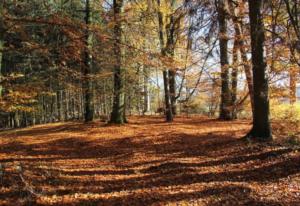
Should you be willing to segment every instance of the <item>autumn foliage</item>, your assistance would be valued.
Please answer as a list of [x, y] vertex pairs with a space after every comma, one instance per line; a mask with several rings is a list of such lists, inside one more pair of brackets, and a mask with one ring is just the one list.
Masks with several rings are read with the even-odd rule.
[[163, 118], [154, 117], [140, 118], [130, 118], [130, 124], [123, 126], [107, 126], [97, 123], [83, 124], [79, 122], [61, 123], [37, 126], [31, 128], [1, 133], [0, 163], [6, 169], [1, 179], [0, 204], [5, 205], [142, 205], [281, 205], [299, 205], [300, 185], [299, 166], [300, 158], [299, 150], [280, 143], [246, 143], [238, 138], [244, 135], [250, 127], [250, 122], [246, 121], [223, 122], [201, 117], [178, 117], [174, 123], [170, 124], [164, 122]]

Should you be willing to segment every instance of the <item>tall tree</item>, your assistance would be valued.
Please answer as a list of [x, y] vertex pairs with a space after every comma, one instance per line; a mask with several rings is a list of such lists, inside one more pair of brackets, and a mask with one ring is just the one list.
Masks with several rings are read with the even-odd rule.
[[[175, 19], [174, 14], [172, 13], [169, 18], [170, 20], [168, 21], [170, 21], [166, 26], [167, 39], [166, 46], [166, 51], [168, 56], [172, 58], [174, 58], [175, 42], [175, 34], [176, 30], [178, 30], [177, 26], [180, 21], [179, 19]], [[170, 101], [171, 105], [172, 113], [174, 115], [176, 115], [176, 72], [173, 68], [168, 71], [169, 79]], [[173, 12], [176, 1], [177, 0], [172, 0], [170, 4], [171, 13], [172, 12]]]
[[144, 115], [150, 111], [150, 103], [149, 86], [149, 73], [150, 73], [148, 68], [144, 67], [143, 69], [144, 73], [143, 90], [143, 101], [144, 99], [143, 104], [144, 102], [143, 107], [143, 115]]
[[[246, 48], [245, 35], [243, 34], [242, 23], [239, 19], [244, 16], [240, 15], [244, 13], [240, 9], [244, 7], [242, 6], [238, 7], [238, 11], [237, 13], [232, 1], [228, 1], [229, 9], [234, 26], [235, 36], [235, 41], [237, 45], [237, 49], [241, 50], [240, 51], [241, 57], [243, 64], [247, 82], [250, 99], [251, 106], [252, 112], [252, 114], [254, 109], [253, 90], [253, 80], [252, 75], [251, 66], [248, 61]], [[243, 1], [241, 1], [240, 4], [243, 4]]]
[[221, 95], [220, 112], [219, 119], [226, 120], [231, 120], [232, 118], [231, 107], [232, 109], [232, 102], [231, 93], [229, 85], [229, 72], [228, 51], [228, 45], [227, 24], [227, 18], [228, 14], [227, 13], [226, 8], [228, 8], [227, 4], [227, 0], [218, 0], [217, 3], [218, 16], [219, 30], [219, 42], [220, 52], [221, 74]]
[[2, 84], [2, 61], [3, 57], [4, 41], [4, 5], [3, 7], [4, 1], [1, 1], [0, 4], [0, 98], [2, 95], [2, 89], [3, 91]]
[[121, 50], [122, 30], [122, 25], [120, 19], [121, 12], [123, 4], [123, 0], [113, 0], [114, 23], [114, 56], [115, 60], [114, 71], [114, 89], [113, 106], [111, 114], [111, 118], [110, 121], [111, 123], [122, 124], [126, 122], [125, 113], [125, 108], [124, 87], [124, 72], [122, 66], [122, 54]]
[[[172, 122], [173, 120], [173, 115], [171, 102], [170, 85], [169, 71], [166, 69], [164, 69], [163, 72], [164, 91], [165, 97], [165, 103], [166, 121], [168, 122]], [[157, 4], [158, 6], [157, 11], [159, 27], [159, 38], [160, 42], [161, 54], [164, 58], [165, 57], [167, 56], [167, 52], [165, 47], [164, 26], [164, 21], [163, 14], [161, 10], [161, 4], [160, 0], [157, 0]]]
[[290, 104], [294, 104], [297, 100], [296, 94], [297, 86], [297, 74], [298, 72], [296, 67], [296, 70], [293, 64], [291, 67], [290, 65], [289, 74], [289, 79], [290, 93], [289, 97], [290, 101]]
[[91, 21], [90, 0], [86, 0], [85, 3], [85, 22], [86, 26], [85, 37], [85, 42], [84, 63], [83, 83], [84, 99], [84, 105], [85, 109], [84, 118], [85, 122], [93, 121], [94, 115], [93, 92], [93, 87], [91, 78], [92, 72], [92, 66], [90, 50], [90, 45], [91, 39], [89, 30], [89, 26], [91, 22]]
[[287, 32], [290, 42], [289, 48], [291, 52], [292, 56], [292, 61], [299, 65], [300, 66], [299, 56], [300, 52], [300, 14], [299, 16], [300, 8], [300, 1], [298, 0], [284, 0], [286, 6], [286, 10], [289, 17], [288, 19], [287, 28], [288, 28]]
[[291, 24], [298, 39], [298, 44], [300, 44], [299, 42], [300, 40], [300, 20], [299, 13], [300, 7], [299, 9], [300, 4], [299, 0], [284, 0], [287, 10], [288, 16], [289, 14], [289, 19]]
[[268, 85], [268, 80], [266, 74], [266, 60], [264, 56], [264, 40], [265, 42], [264, 28], [262, 11], [262, 4], [263, 0], [248, 0], [249, 6], [250, 29], [251, 31], [251, 48], [253, 71], [254, 100], [253, 126], [251, 130], [246, 137], [261, 140], [271, 140], [272, 138], [270, 123], [269, 118], [269, 108]]
[[235, 39], [232, 53], [232, 58], [231, 83], [231, 89], [232, 107], [231, 111], [232, 113], [232, 119], [237, 119], [237, 107], [236, 103], [237, 99], [237, 94], [238, 76], [238, 63], [239, 65], [238, 56], [238, 48], [237, 39]]

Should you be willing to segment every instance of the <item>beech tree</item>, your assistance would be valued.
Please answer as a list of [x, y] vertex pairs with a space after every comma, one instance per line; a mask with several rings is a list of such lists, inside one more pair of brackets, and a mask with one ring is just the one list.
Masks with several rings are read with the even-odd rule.
[[[164, 69], [163, 72], [164, 91], [165, 103], [165, 107], [166, 121], [168, 122], [172, 122], [173, 120], [173, 114], [171, 100], [170, 81], [170, 73], [168, 69]], [[161, 51], [161, 55], [164, 57], [168, 56], [173, 54], [169, 52], [171, 50], [167, 51], [165, 45], [164, 26], [164, 19], [163, 14], [161, 10], [161, 4], [160, 0], [157, 0], [157, 12], [159, 28], [158, 30], [159, 34], [160, 47]], [[172, 44], [172, 40], [170, 38], [168, 42], [170, 44]], [[173, 45], [169, 45], [170, 48]], [[173, 80], [172, 78], [171, 83]]]
[[253, 72], [253, 78], [254, 100], [253, 127], [246, 137], [262, 140], [268, 140], [272, 139], [269, 116], [269, 105], [268, 82], [266, 70], [266, 60], [264, 56], [264, 43], [265, 39], [263, 19], [262, 10], [263, 0], [248, 0], [249, 8], [249, 12], [251, 35], [251, 49]]
[[85, 18], [86, 28], [85, 39], [86, 43], [85, 44], [83, 74], [83, 79], [84, 77], [83, 83], [84, 99], [85, 111], [84, 116], [85, 122], [88, 122], [93, 120], [94, 115], [93, 94], [93, 87], [91, 79], [92, 74], [91, 71], [91, 66], [92, 66], [90, 50], [91, 39], [89, 30], [89, 26], [91, 22], [90, 1], [86, 0], [85, 4]]
[[121, 48], [122, 36], [122, 32], [121, 13], [123, 4], [123, 0], [115, 0], [113, 1], [114, 23], [114, 39], [115, 39], [113, 47], [114, 51], [114, 56], [115, 60], [114, 65], [114, 88], [113, 107], [112, 109], [110, 122], [113, 123], [122, 124], [126, 122], [125, 113], [124, 80], [124, 70], [122, 67], [122, 55]]
[[0, 2], [0, 99], [2, 95], [2, 82], [1, 84], [2, 78], [2, 61], [3, 57], [4, 41], [4, 5], [3, 7], [4, 2], [2, 2], [4, 1]]
[[220, 53], [221, 75], [221, 94], [220, 113], [219, 118], [223, 120], [231, 120], [232, 118], [232, 100], [229, 79], [229, 72], [228, 51], [228, 42], [227, 27], [228, 15], [226, 9], [227, 7], [228, 9], [227, 0], [219, 0], [216, 2], [217, 6], [218, 13], [219, 33], [219, 41]]
[[244, 18], [243, 11], [240, 9], [244, 7], [244, 2], [242, 1], [238, 1], [237, 8], [235, 8], [232, 1], [228, 1], [229, 11], [231, 15], [231, 18], [233, 22], [235, 34], [234, 51], [232, 52], [236, 52], [240, 51], [240, 55], [242, 60], [246, 78], [249, 93], [252, 112], [253, 113], [254, 106], [253, 93], [253, 84], [252, 69], [247, 57], [247, 53], [246, 48], [247, 45], [245, 41], [246, 39], [244, 32], [243, 33], [241, 18]]

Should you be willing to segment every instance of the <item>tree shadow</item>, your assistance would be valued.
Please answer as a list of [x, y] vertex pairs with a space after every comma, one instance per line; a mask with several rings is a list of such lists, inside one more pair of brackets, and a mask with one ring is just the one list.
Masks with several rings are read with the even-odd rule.
[[[118, 138], [93, 140], [83, 139], [81, 134], [91, 131], [89, 130], [96, 125], [94, 123], [83, 127], [78, 124], [57, 126], [46, 129], [40, 128], [30, 131], [23, 131], [18, 139], [1, 145], [0, 152], [0, 163], [24, 162], [24, 171], [29, 171], [28, 177], [34, 178], [33, 183], [37, 188], [46, 187], [52, 187], [51, 191], [44, 191], [44, 195], [71, 195], [77, 193], [109, 194], [130, 191], [134, 194], [117, 197], [99, 198], [95, 200], [74, 200], [73, 205], [141, 205], [162, 204], [170, 202], [187, 201], [195, 201], [202, 198], [208, 198], [207, 205], [223, 205], [229, 202], [233, 204], [243, 200], [244, 205], [280, 205], [279, 202], [258, 201], [250, 187], [240, 186], [236, 184], [245, 183], [250, 184], [254, 182], [259, 184], [274, 183], [288, 177], [300, 173], [300, 159], [299, 155], [286, 158], [294, 150], [287, 148], [269, 146], [262, 143], [248, 144], [239, 140], [236, 131], [224, 132], [223, 127], [233, 124], [209, 119], [189, 120], [185, 122], [178, 122], [176, 126], [186, 125], [196, 127], [214, 125], [213, 129], [207, 133], [203, 131], [195, 134], [180, 132], [175, 129], [168, 130], [165, 123], [156, 122], [156, 118], [148, 120], [145, 127], [152, 123], [152, 128], [161, 131], [159, 135], [152, 137], [144, 133], [148, 128], [138, 127], [134, 134]], [[66, 132], [71, 133], [75, 131], [80, 133], [67, 137], [62, 137], [40, 143], [29, 143], [22, 141], [22, 135], [42, 136], [45, 132], [58, 136]], [[207, 188], [190, 192], [183, 191], [170, 193], [157, 192], [153, 193], [149, 192], [160, 188], [187, 187], [196, 184], [207, 185]], [[0, 192], [0, 199], [10, 198], [15, 199], [24, 197], [14, 190]], [[7, 188], [17, 184], [8, 176], [6, 182], [0, 186]], [[103, 167], [103, 161], [109, 162], [109, 168]], [[145, 124], [137, 121], [131, 124], [137, 126]], [[143, 160], [134, 158], [139, 155], [143, 156]], [[244, 167], [236, 167], [233, 171], [232, 166], [244, 165]], [[49, 167], [40, 169], [39, 164]], [[217, 168], [220, 170], [209, 170], [209, 168]], [[211, 187], [211, 183], [219, 185]], [[146, 191], [137, 194], [136, 191]], [[19, 178], [16, 174], [12, 178]], [[21, 187], [20, 192], [25, 189]], [[74, 161], [77, 161], [74, 167]], [[50, 165], [55, 162], [54, 166]]]
[[[95, 200], [85, 200], [79, 201], [75, 203], [77, 205], [135, 205], [167, 205], [171, 203], [182, 202], [182, 205], [210, 205], [214, 206], [231, 204], [236, 205], [254, 205], [275, 206], [282, 205], [278, 202], [274, 201], [261, 201], [254, 198], [251, 194], [252, 192], [250, 188], [242, 186], [229, 185], [229, 186], [210, 187], [206, 189], [192, 192], [184, 192], [173, 194], [160, 193], [156, 193], [138, 194], [128, 195], [121, 197], [99, 198]], [[206, 201], [201, 201], [201, 199], [206, 199]], [[74, 205], [73, 203], [69, 205]]]
[[0, 162], [28, 161], [31, 162], [44, 161], [48, 161], [77, 159], [81, 159], [114, 158], [130, 158], [134, 152], [131, 148], [126, 146], [126, 145], [130, 146], [132, 144], [130, 138], [125, 138], [114, 140], [108, 143], [103, 145], [95, 144], [94, 142], [86, 141], [78, 137], [70, 137], [72, 138], [58, 139], [44, 143], [30, 144], [26, 144], [22, 142], [18, 141], [14, 141], [7, 144], [2, 145], [0, 149], [0, 154], [14, 154], [21, 155], [21, 158], [8, 158], [0, 159]]

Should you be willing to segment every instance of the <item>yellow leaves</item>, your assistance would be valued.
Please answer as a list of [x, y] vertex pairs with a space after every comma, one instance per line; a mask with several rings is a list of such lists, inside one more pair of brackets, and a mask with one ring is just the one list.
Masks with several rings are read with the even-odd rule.
[[161, 4], [159, 8], [158, 8], [161, 13], [162, 11], [162, 14], [166, 16], [170, 15], [174, 12], [174, 8], [171, 7], [171, 1], [169, 0], [161, 0]]
[[56, 96], [56, 92], [46, 91], [42, 91], [44, 92], [40, 92], [39, 94], [47, 96]]
[[20, 73], [17, 73], [13, 72], [11, 73], [7, 76], [3, 77], [2, 75], [1, 80], [3, 81], [9, 81], [16, 80], [16, 79], [24, 77], [24, 74]]
[[36, 102], [38, 102], [36, 100], [37, 92], [25, 87], [26, 88], [15, 88], [15, 90], [10, 89], [6, 89], [5, 95], [4, 96], [0, 98], [0, 109], [4, 111], [10, 112], [15, 111], [26, 111], [30, 112], [34, 110], [32, 106], [27, 106]]
[[125, 13], [131, 11], [131, 12], [136, 14], [137, 13], [141, 12], [142, 11], [146, 11], [148, 9], [148, 5], [146, 1], [133, 1], [131, 2], [127, 2], [129, 3], [124, 6], [124, 11]]
[[267, 26], [272, 25], [273, 17], [270, 15], [266, 15], [265, 17], [264, 15], [263, 22], [264, 20], [264, 25]]
[[34, 108], [30, 106], [15, 105], [11, 105], [10, 102], [7, 102], [3, 101], [0, 97], [0, 108], [2, 111], [11, 112], [19, 111], [32, 112], [34, 111]]

